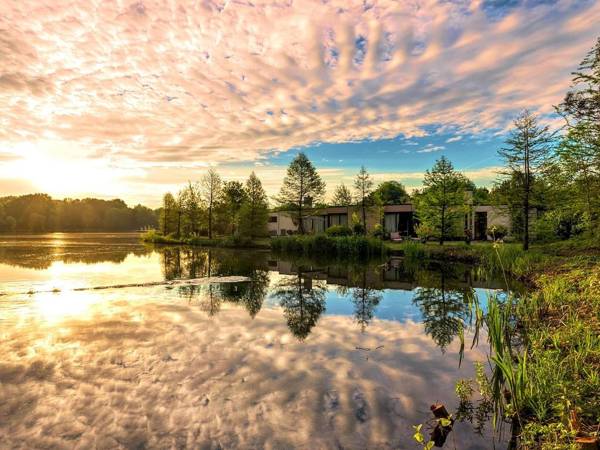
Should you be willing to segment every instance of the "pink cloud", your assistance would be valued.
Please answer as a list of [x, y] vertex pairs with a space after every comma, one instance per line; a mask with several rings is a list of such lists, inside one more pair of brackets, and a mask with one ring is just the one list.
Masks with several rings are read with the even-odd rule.
[[[0, 148], [13, 148], [47, 139], [116, 164], [141, 162], [202, 164], [260, 160], [275, 151], [321, 142], [334, 142], [423, 135], [425, 125], [441, 125], [465, 132], [505, 128], [516, 111], [524, 107], [543, 113], [550, 112], [569, 86], [570, 74], [597, 37], [600, 14], [600, 3], [559, 0], [550, 5], [516, 8], [503, 19], [490, 19], [477, 2], [456, 4], [427, 0], [408, 2], [381, 0], [368, 5], [348, 0], [284, 2], [138, 1], [124, 2], [55, 1], [43, 4], [26, 0], [0, 3], [0, 105]], [[40, 142], [39, 150], [51, 156], [64, 157], [59, 145], [44, 148]]]

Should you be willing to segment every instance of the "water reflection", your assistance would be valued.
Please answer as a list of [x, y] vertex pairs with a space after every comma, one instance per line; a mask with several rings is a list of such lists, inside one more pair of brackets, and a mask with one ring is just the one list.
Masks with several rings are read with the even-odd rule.
[[299, 268], [295, 275], [285, 277], [276, 283], [273, 290], [273, 295], [279, 300], [279, 304], [283, 309], [287, 324], [290, 330], [298, 339], [303, 340], [309, 335], [312, 329], [316, 324], [320, 316], [325, 310], [325, 303], [327, 290], [325, 284], [319, 280], [314, 280]]
[[[487, 289], [503, 289], [503, 281], [481, 275], [468, 266], [406, 265], [401, 260], [375, 261], [366, 265], [279, 259], [266, 252], [167, 247], [147, 249], [135, 237], [117, 239], [113, 250], [108, 237], [94, 236], [31, 238], [9, 244], [0, 237], [0, 290], [8, 294], [0, 298], [0, 323], [4, 343], [0, 353], [0, 414], [0, 434], [7, 439], [6, 448], [71, 448], [75, 438], [82, 448], [212, 448], [217, 440], [223, 448], [412, 448], [412, 425], [420, 422], [435, 399], [452, 407], [454, 379], [472, 376], [473, 361], [486, 359], [482, 348], [468, 349], [460, 368], [456, 335], [462, 322], [469, 323], [468, 302], [485, 298]], [[248, 281], [231, 283], [148, 285], [144, 283], [220, 276], [244, 276]], [[460, 449], [489, 449], [489, 441], [471, 437], [472, 430], [457, 423], [454, 436]], [[39, 287], [61, 287], [58, 293], [15, 294]], [[94, 286], [111, 286], [127, 283], [127, 288], [93, 290]], [[76, 285], [90, 288], [84, 291], [68, 290]], [[49, 264], [40, 270], [40, 260]], [[431, 357], [442, 349], [446, 354]], [[366, 359], [364, 349], [371, 349]]]
[[375, 309], [383, 297], [381, 291], [371, 288], [368, 281], [368, 269], [365, 265], [354, 278], [358, 277], [358, 286], [352, 289], [352, 300], [355, 309], [354, 316], [356, 321], [360, 326], [363, 333], [372, 320], [374, 315]]
[[415, 290], [413, 303], [419, 307], [421, 311], [426, 331], [443, 352], [459, 333], [463, 326], [470, 323], [473, 302], [476, 301], [476, 295], [473, 287], [460, 282], [452, 266], [442, 266], [438, 272], [419, 273], [419, 278], [428, 277], [426, 285], [430, 287], [420, 287]]

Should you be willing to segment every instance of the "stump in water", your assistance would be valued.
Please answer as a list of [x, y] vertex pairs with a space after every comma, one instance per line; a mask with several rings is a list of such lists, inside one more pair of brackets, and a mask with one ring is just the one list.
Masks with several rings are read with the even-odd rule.
[[[431, 434], [431, 439], [436, 447], [443, 447], [449, 434], [452, 430], [453, 425], [454, 421], [443, 404], [433, 404], [430, 408], [434, 417], [439, 421], [436, 425]], [[442, 422], [446, 422], [447, 424], [443, 426]]]

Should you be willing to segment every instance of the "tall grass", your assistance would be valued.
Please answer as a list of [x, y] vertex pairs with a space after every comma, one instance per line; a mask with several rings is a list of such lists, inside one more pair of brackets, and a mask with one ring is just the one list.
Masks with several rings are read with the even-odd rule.
[[[597, 435], [600, 421], [600, 281], [600, 263], [597, 258], [590, 257], [562, 263], [558, 272], [537, 277], [535, 290], [516, 302], [510, 296], [505, 302], [492, 295], [488, 300], [488, 310], [482, 321], [486, 328], [490, 349], [489, 359], [492, 370], [490, 382], [490, 396], [494, 406], [496, 424], [509, 419], [513, 425], [513, 438], [518, 438], [520, 448], [576, 448], [575, 439], [577, 435]], [[556, 261], [526, 257], [520, 250], [496, 248], [499, 268], [518, 270], [533, 262], [539, 270]], [[521, 261], [517, 263], [504, 259], [509, 257]]]
[[322, 234], [315, 235], [279, 237], [271, 239], [271, 249], [275, 252], [279, 253], [312, 257], [324, 257], [358, 259], [366, 259], [376, 257], [380, 257], [386, 254], [387, 250], [380, 239], [361, 236], [345, 236], [333, 237]]

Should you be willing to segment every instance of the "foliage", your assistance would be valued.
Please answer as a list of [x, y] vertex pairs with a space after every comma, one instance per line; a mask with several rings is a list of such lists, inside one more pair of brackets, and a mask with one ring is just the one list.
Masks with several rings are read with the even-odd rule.
[[500, 241], [504, 239], [508, 234], [508, 230], [506, 226], [502, 225], [493, 225], [489, 227], [488, 227], [486, 231], [487, 235], [491, 236], [494, 241]]
[[549, 242], [561, 239], [567, 239], [582, 234], [585, 228], [585, 220], [582, 213], [568, 209], [562, 210], [553, 210], [546, 213], [541, 217], [536, 220], [535, 227], [535, 233], [536, 241], [545, 242]]
[[366, 229], [364, 225], [360, 222], [358, 222], [353, 224], [352, 230], [355, 235], [363, 235], [366, 233]]
[[223, 184], [222, 192], [223, 196], [222, 200], [224, 208], [228, 217], [227, 218], [228, 224], [231, 230], [231, 234], [235, 234], [239, 224], [239, 216], [241, 207], [247, 200], [247, 195], [243, 184], [238, 181], [228, 181]]
[[141, 205], [130, 208], [121, 199], [109, 200], [104, 200], [89, 198], [56, 200], [45, 194], [4, 197], [0, 198], [0, 232], [44, 232], [67, 231], [132, 231], [144, 228], [155, 228], [159, 226], [156, 212]]
[[321, 200], [325, 191], [325, 184], [309, 159], [301, 152], [294, 159], [289, 166], [279, 194], [275, 199], [280, 205], [286, 205], [297, 220], [300, 234], [305, 234], [304, 223], [304, 219], [309, 215], [311, 206]]
[[222, 190], [223, 186], [221, 178], [215, 170], [211, 168], [207, 173], [202, 176], [199, 184], [201, 197], [207, 207], [208, 229], [208, 238], [211, 239], [213, 234], [213, 224], [215, 207], [221, 200]]
[[392, 205], [408, 203], [410, 198], [404, 186], [400, 182], [394, 181], [384, 181], [378, 185], [376, 190], [373, 193], [374, 196], [378, 197], [383, 205]]
[[298, 339], [302, 341], [310, 334], [311, 330], [316, 324], [321, 314], [325, 311], [326, 289], [322, 284], [315, 282], [308, 276], [303, 274], [299, 269], [298, 273], [294, 276], [282, 278], [277, 284], [274, 289], [274, 295], [279, 301], [290, 330]]
[[245, 197], [240, 214], [240, 233], [245, 236], [254, 237], [267, 236], [268, 203], [266, 194], [258, 177], [252, 171], [245, 185]]
[[333, 226], [329, 227], [326, 231], [326, 234], [331, 237], [347, 236], [351, 236], [353, 232], [352, 231], [348, 226], [340, 225], [335, 225], [337, 226]]
[[563, 113], [567, 118], [571, 118], [571, 125], [574, 122], [586, 122], [594, 124], [598, 127], [600, 123], [600, 38], [598, 38], [596, 44], [583, 60], [574, 74], [573, 87], [566, 95], [564, 100], [559, 107], [559, 111]]
[[349, 206], [353, 204], [352, 194], [348, 188], [342, 183], [336, 187], [332, 198], [332, 202], [331, 202], [333, 206]]
[[319, 234], [315, 235], [296, 235], [294, 236], [271, 238], [271, 247], [273, 251], [287, 254], [309, 256], [360, 259], [367, 259], [373, 257], [379, 257], [387, 252], [381, 240], [363, 236], [350, 236], [330, 237], [324, 234]]
[[466, 211], [465, 200], [465, 189], [468, 183], [467, 179], [461, 174], [455, 171], [453, 166], [449, 160], [442, 156], [435, 164], [431, 170], [427, 170], [424, 179], [424, 188], [417, 198], [417, 215], [421, 224], [427, 229], [433, 231], [432, 235], [439, 239], [440, 244], [451, 237], [463, 234], [457, 230], [458, 224]]
[[415, 232], [416, 234], [420, 239], [424, 241], [428, 240], [428, 239], [436, 236], [436, 232], [434, 227], [432, 227], [429, 223], [423, 222], [419, 223], [415, 226]]
[[522, 177], [521, 189], [516, 192], [517, 200], [521, 207], [523, 222], [523, 249], [528, 250], [530, 240], [529, 231], [530, 213], [531, 209], [530, 200], [532, 193], [533, 179], [535, 175], [540, 173], [547, 166], [551, 151], [554, 135], [549, 131], [549, 127], [539, 125], [536, 116], [525, 109], [513, 122], [514, 127], [506, 141], [506, 146], [497, 153], [504, 159], [507, 169], [505, 173], [510, 176], [517, 176]]
[[[360, 205], [363, 229], [362, 230], [363, 235], [366, 231], [367, 225], [366, 219], [367, 209], [372, 203], [372, 199], [370, 197], [372, 192], [373, 182], [369, 174], [364, 166], [362, 166], [354, 181], [354, 186], [357, 203]], [[357, 232], [356, 227], [354, 232]]]
[[374, 237], [381, 239], [383, 239], [387, 237], [383, 226], [379, 223], [375, 225], [373, 230], [371, 234]]

